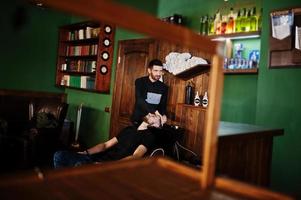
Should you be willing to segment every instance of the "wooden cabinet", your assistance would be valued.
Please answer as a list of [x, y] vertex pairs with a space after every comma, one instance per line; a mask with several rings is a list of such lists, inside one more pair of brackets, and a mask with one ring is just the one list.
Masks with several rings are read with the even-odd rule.
[[110, 87], [111, 69], [113, 56], [114, 36], [115, 29], [114, 26], [108, 24], [89, 21], [60, 27], [59, 32], [59, 41], [56, 80], [56, 85], [59, 86], [96, 92], [106, 93], [110, 93]]

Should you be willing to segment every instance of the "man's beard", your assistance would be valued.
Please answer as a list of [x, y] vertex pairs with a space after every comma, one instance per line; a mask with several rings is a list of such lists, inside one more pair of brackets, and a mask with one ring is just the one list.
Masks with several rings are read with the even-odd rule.
[[159, 75], [151, 75], [152, 79], [157, 81], [160, 80], [161, 76]]

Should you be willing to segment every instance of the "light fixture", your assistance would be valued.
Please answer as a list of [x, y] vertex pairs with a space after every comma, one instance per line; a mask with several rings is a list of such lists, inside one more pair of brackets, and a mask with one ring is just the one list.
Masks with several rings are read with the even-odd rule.
[[253, 35], [237, 36], [232, 36], [226, 37], [222, 36], [211, 39], [213, 41], [224, 41], [228, 39], [233, 40], [246, 39], [259, 38], [260, 36], [259, 34], [255, 34]]

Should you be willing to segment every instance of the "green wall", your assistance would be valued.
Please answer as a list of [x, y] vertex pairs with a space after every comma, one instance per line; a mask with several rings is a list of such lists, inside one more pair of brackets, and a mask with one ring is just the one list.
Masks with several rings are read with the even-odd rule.
[[271, 187], [276, 190], [294, 194], [301, 200], [301, 150], [299, 142], [301, 139], [301, 95], [300, 91], [301, 79], [301, 68], [293, 69], [268, 69], [269, 25], [269, 12], [276, 9], [301, 6], [300, 0], [280, 0], [272, 2], [265, 0], [263, 2], [264, 11], [263, 26], [263, 30], [261, 42], [261, 58], [262, 56], [261, 66], [258, 78], [257, 103], [256, 123], [259, 124], [282, 127], [285, 131], [284, 136], [275, 138], [274, 142], [271, 177], [272, 178]]
[[[301, 186], [301, 149], [298, 144], [301, 139], [301, 129], [300, 125], [301, 119], [301, 95], [299, 91], [301, 83], [301, 69], [268, 69], [269, 16], [269, 12], [274, 9], [284, 8], [296, 6], [301, 7], [300, 0], [280, 0], [271, 2], [267, 0], [257, 1], [230, 0], [228, 3], [234, 5], [242, 4], [241, 6], [255, 2], [259, 7], [263, 6], [263, 32], [260, 40], [261, 44], [261, 57], [259, 75], [226, 75], [225, 77], [221, 119], [231, 121], [251, 123], [275, 127], [285, 128], [285, 132], [284, 136], [276, 137], [274, 141], [273, 152], [271, 178], [271, 188], [275, 190], [291, 194], [301, 199], [301, 194], [300, 190]], [[181, 14], [188, 17], [187, 24], [188, 27], [198, 32], [199, 24], [199, 17], [208, 13], [214, 14], [217, 8], [230, 6], [220, 0], [205, 1], [201, 0], [193, 0], [187, 1], [175, 0], [171, 2], [168, 0], [160, 0], [158, 11], [160, 17], [168, 16], [174, 13]]]
[[[41, 91], [58, 92], [63, 92], [54, 86], [55, 82], [56, 51], [58, 43], [58, 26], [69, 23], [69, 16], [61, 13], [35, 8], [24, 4], [21, 1], [13, 0], [1, 2], [4, 9], [1, 9], [1, 16], [0, 20], [1, 32], [0, 42], [1, 40], [0, 67], [1, 71], [0, 76], [0, 88], [4, 88]], [[20, 26], [16, 26], [13, 24], [21, 24]]]
[[[40, 8], [27, 4], [20, 0], [4, 1], [0, 21], [1, 29], [1, 52], [0, 56], [1, 62], [0, 67], [1, 71], [0, 76], [0, 88], [9, 89], [27, 90], [57, 92], [63, 92], [67, 93], [69, 106], [67, 118], [75, 122], [76, 120], [77, 108], [81, 103], [85, 104], [83, 112], [79, 137], [84, 146], [90, 146], [107, 139], [109, 134], [110, 118], [110, 113], [104, 112], [105, 107], [111, 107], [115, 73], [116, 60], [113, 61], [112, 70], [112, 77], [110, 94], [103, 94], [87, 92], [71, 89], [62, 89], [55, 87], [55, 80], [58, 40], [58, 27], [64, 25], [77, 22], [86, 19], [76, 16], [51, 10], [46, 8]], [[157, 13], [158, 0], [146, 2], [125, 0], [121, 0], [120, 3], [127, 3], [131, 6], [145, 11], [154, 15]], [[119, 40], [145, 37], [142, 35], [117, 27], [115, 36], [114, 55], [114, 59], [116, 57]], [[19, 18], [24, 19], [23, 26], [14, 27], [15, 13], [21, 13], [25, 10], [24, 14]]]

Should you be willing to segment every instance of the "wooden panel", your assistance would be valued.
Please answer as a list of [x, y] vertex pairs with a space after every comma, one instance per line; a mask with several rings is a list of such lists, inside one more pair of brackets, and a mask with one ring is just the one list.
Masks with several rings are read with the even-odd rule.
[[177, 106], [176, 119], [179, 123], [179, 125], [185, 129], [184, 144], [185, 146], [196, 153], [201, 157], [202, 157], [204, 128], [205, 117], [206, 109], [199, 107], [191, 106], [183, 104], [178, 104]]
[[128, 40], [119, 42], [118, 59], [118, 63], [116, 69], [116, 73], [114, 90], [111, 121], [110, 137], [116, 136], [122, 128], [126, 126], [131, 124], [130, 118], [132, 114], [134, 108], [135, 98], [135, 80], [140, 77], [147, 75], [147, 66], [149, 61], [155, 57], [155, 44], [154, 40], [148, 39], [142, 39], [140, 40]]
[[264, 137], [253, 137], [253, 139], [249, 137], [241, 137], [237, 136], [235, 137], [221, 137], [219, 141], [218, 151], [217, 168], [217, 172], [218, 174], [255, 184], [264, 186], [268, 186], [269, 184], [270, 165], [272, 152], [272, 143], [273, 139], [272, 136]]

